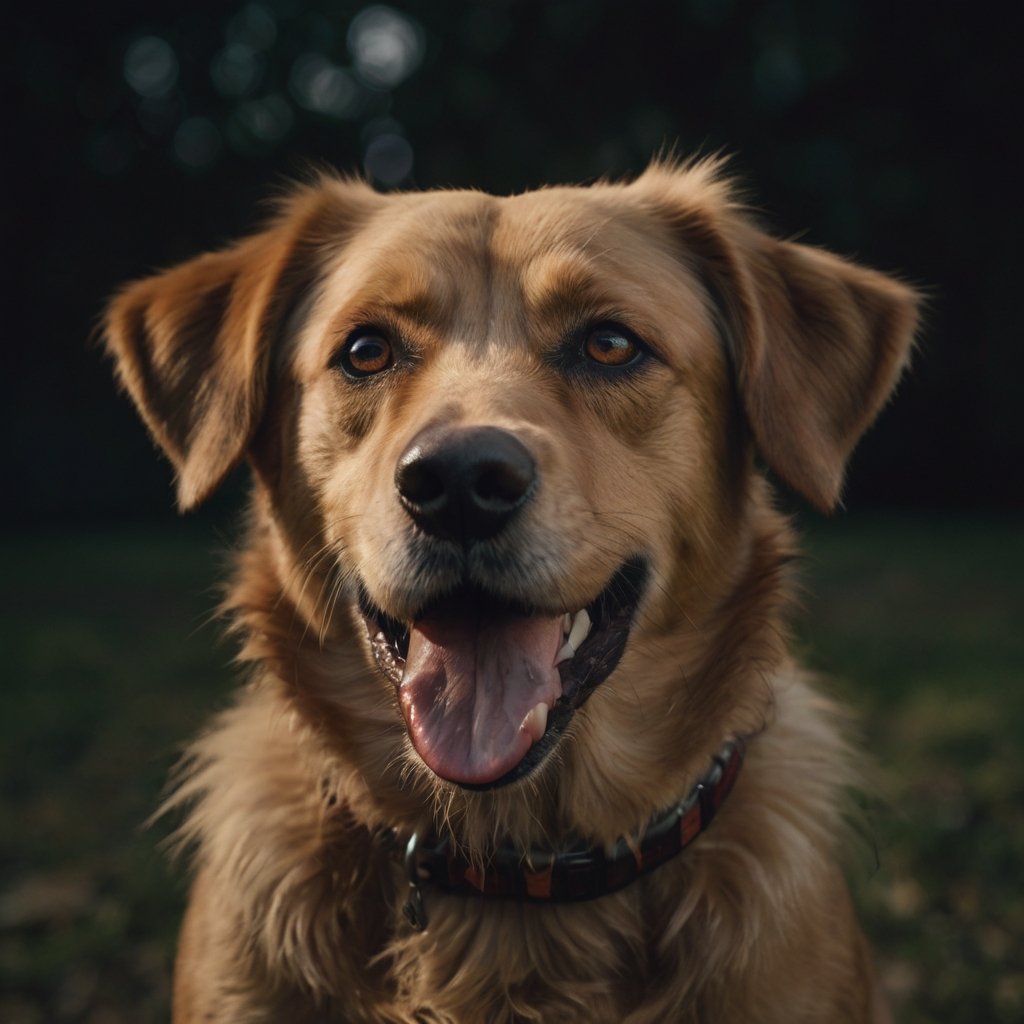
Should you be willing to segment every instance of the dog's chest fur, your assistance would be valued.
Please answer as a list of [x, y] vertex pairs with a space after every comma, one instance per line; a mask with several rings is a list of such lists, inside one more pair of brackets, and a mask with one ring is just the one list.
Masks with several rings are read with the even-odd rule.
[[[858, 971], [868, 963], [866, 949], [849, 958], [848, 930], [855, 927], [846, 891], [833, 863], [842, 791], [852, 780], [840, 711], [812, 693], [799, 671], [783, 661], [772, 679], [772, 727], [759, 736], [725, 810], [699, 844], [622, 892], [579, 905], [539, 906], [448, 895], [423, 887], [431, 924], [424, 934], [410, 928], [401, 911], [409, 890], [399, 839], [423, 821], [423, 806], [400, 786], [374, 789], [367, 780], [380, 777], [397, 728], [386, 703], [340, 749], [355, 752], [354, 760], [324, 745], [308, 718], [347, 717], [346, 700], [360, 703], [373, 683], [345, 634], [324, 639], [298, 635], [290, 611], [253, 597], [277, 593], [256, 543], [243, 560], [235, 613], [250, 633], [242, 656], [262, 667], [243, 697], [193, 749], [193, 761], [173, 802], [193, 804], [181, 836], [198, 848], [197, 904], [205, 918], [186, 923], [180, 957], [201, 975], [205, 962], [219, 965], [209, 984], [216, 1019], [395, 1022], [637, 1022], [735, 1020], [793, 1021], [794, 1007], [807, 1006], [809, 1019], [861, 1020], [871, 994]], [[777, 645], [773, 615], [781, 596], [770, 587], [760, 593], [763, 636], [748, 636], [751, 654]], [[836, 962], [825, 987], [811, 966], [803, 973], [791, 950], [803, 948]], [[766, 563], [776, 564], [789, 543], [784, 530], [765, 550]], [[756, 670], [730, 680], [734, 689], [765, 683]], [[301, 694], [282, 677], [284, 665], [305, 679]], [[777, 1010], [762, 998], [785, 978]], [[339, 697], [338, 678], [344, 680], [348, 698]]]
[[[426, 893], [431, 925], [425, 934], [409, 930], [400, 911], [409, 886], [395, 848], [344, 814], [316, 782], [332, 770], [329, 760], [310, 758], [302, 726], [288, 721], [277, 702], [258, 689], [229, 711], [202, 744], [195, 784], [209, 787], [187, 827], [202, 843], [200, 884], [207, 892], [208, 931], [223, 931], [224, 950], [239, 969], [230, 984], [216, 983], [224, 1006], [262, 1020], [328, 1021], [708, 1021], [704, 1007], [727, 1007], [737, 1020], [790, 1021], [793, 1005], [828, 1006], [830, 1021], [857, 1020], [870, 994], [854, 973], [829, 979], [829, 991], [820, 991], [812, 970], [803, 977], [789, 950], [809, 944], [820, 957], [834, 944], [838, 964], [848, 957], [837, 938], [852, 917], [845, 891], [830, 875], [836, 788], [843, 783], [831, 722], [822, 716], [799, 713], [773, 734], [772, 744], [802, 753], [789, 772], [774, 770], [755, 752], [747, 769], [762, 776], [765, 787], [737, 786], [730, 813], [692, 856], [668, 865], [621, 893], [580, 905], [544, 907]], [[805, 684], [796, 677], [778, 683], [780, 721], [806, 697]], [[237, 751], [256, 745], [262, 753], [256, 770], [241, 777], [236, 770]], [[755, 993], [785, 984], [778, 1015]], [[250, 830], [233, 835], [231, 825], [250, 821], [259, 818], [259, 850], [252, 850]], [[824, 887], [835, 893], [835, 906], [804, 898]], [[257, 940], [240, 949], [237, 935], [250, 929]], [[206, 934], [203, 953], [218, 939]], [[182, 957], [190, 956], [187, 928]]]

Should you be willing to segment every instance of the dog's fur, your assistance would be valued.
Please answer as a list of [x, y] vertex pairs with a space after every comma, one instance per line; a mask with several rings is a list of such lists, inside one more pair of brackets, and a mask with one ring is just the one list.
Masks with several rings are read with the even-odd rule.
[[[686, 166], [657, 163], [632, 183], [543, 190], [505, 198], [464, 191], [378, 195], [362, 183], [326, 178], [292, 192], [262, 233], [128, 287], [110, 304], [105, 334], [121, 380], [176, 470], [180, 508], [198, 505], [243, 458], [254, 476], [248, 531], [226, 602], [252, 682], [194, 747], [173, 803], [190, 808], [182, 834], [194, 846], [196, 871], [176, 969], [174, 1021], [616, 1022], [858, 1022], [883, 1019], [872, 967], [838, 864], [843, 792], [854, 778], [838, 715], [786, 653], [792, 541], [756, 457], [818, 508], [837, 504], [848, 454], [892, 391], [910, 350], [917, 300], [904, 284], [819, 250], [769, 237], [751, 220], [712, 161]], [[588, 604], [627, 557], [646, 557], [651, 575], [620, 665], [580, 708], [551, 756], [523, 780], [481, 792], [441, 779], [412, 746], [394, 686], [377, 668], [355, 602], [358, 582], [377, 606], [402, 621], [462, 579], [552, 613]], [[401, 917], [408, 886], [393, 837], [444, 829], [481, 865], [500, 842], [554, 850], [574, 836], [608, 844], [685, 795], [727, 737], [752, 736], [739, 782], [710, 829], [679, 856], [619, 892], [580, 904], [537, 905], [424, 891], [431, 924], [420, 934]], [[495, 426], [515, 436], [533, 455], [539, 488], [497, 536], [462, 544], [425, 535], [396, 495], [396, 463], [423, 429]], [[629, 327], [651, 350], [636, 372], [609, 372], [579, 363], [578, 330], [609, 319]], [[354, 382], [338, 366], [337, 351], [361, 324], [385, 332], [402, 354], [387, 371]]]

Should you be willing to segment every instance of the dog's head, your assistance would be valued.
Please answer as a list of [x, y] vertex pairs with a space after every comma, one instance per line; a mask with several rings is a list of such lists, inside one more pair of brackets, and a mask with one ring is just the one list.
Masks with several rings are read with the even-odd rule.
[[[380, 195], [361, 184], [329, 179], [292, 195], [266, 230], [234, 246], [130, 286], [110, 306], [106, 334], [124, 384], [177, 471], [180, 506], [196, 505], [247, 455], [255, 472], [258, 506], [278, 541], [275, 579], [313, 632], [358, 627], [367, 665], [407, 734], [417, 769], [472, 789], [498, 786], [539, 770], [568, 731], [580, 740], [565, 758], [590, 759], [592, 773], [652, 774], [680, 741], [679, 723], [701, 714], [715, 744], [729, 726], [723, 704], [692, 686], [702, 654], [750, 566], [763, 488], [753, 452], [820, 509], [836, 505], [850, 450], [888, 396], [907, 358], [915, 319], [915, 296], [901, 284], [824, 252], [771, 238], [752, 223], [709, 164], [682, 169], [656, 165], [631, 184], [549, 189], [502, 199], [470, 191]], [[638, 754], [637, 732], [660, 737]]]

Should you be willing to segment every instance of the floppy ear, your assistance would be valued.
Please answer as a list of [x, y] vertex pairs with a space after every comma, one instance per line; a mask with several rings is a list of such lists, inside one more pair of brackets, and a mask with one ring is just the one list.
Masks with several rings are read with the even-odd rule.
[[840, 497], [846, 463], [856, 444], [889, 397], [908, 360], [917, 318], [917, 298], [909, 288], [878, 272], [854, 264], [821, 250], [776, 240], [748, 226], [735, 232], [725, 264], [714, 268], [719, 278], [718, 290], [731, 325], [731, 344], [740, 397], [756, 442], [769, 467], [824, 512], [834, 508]]
[[[888, 398], [908, 360], [917, 321], [918, 298], [912, 289], [885, 275], [808, 246], [777, 240], [756, 228], [741, 209], [729, 199], [727, 186], [717, 178], [717, 165], [699, 165], [689, 171], [648, 171], [674, 199], [669, 215], [709, 287], [723, 317], [739, 395], [752, 435], [765, 461], [779, 476], [824, 512], [833, 509], [839, 500], [846, 463], [855, 445]], [[664, 179], [676, 177], [675, 187]]]
[[365, 186], [334, 181], [299, 191], [286, 202], [269, 228], [224, 250], [202, 256], [157, 275], [128, 285], [111, 301], [104, 323], [105, 345], [114, 358], [119, 379], [135, 403], [150, 432], [176, 468], [178, 508], [188, 510], [203, 501], [243, 457], [260, 420], [265, 403], [272, 343], [299, 296], [316, 278], [325, 248], [342, 243], [352, 227], [354, 205], [363, 205], [373, 193]]

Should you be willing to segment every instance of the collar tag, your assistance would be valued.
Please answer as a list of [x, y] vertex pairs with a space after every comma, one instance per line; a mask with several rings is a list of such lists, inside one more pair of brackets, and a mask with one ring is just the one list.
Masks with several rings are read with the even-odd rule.
[[421, 869], [418, 862], [418, 850], [419, 838], [418, 833], [413, 833], [407, 845], [405, 857], [405, 865], [409, 883], [409, 891], [407, 900], [403, 907], [403, 913], [412, 928], [418, 932], [426, 931], [429, 921], [419, 883]]

